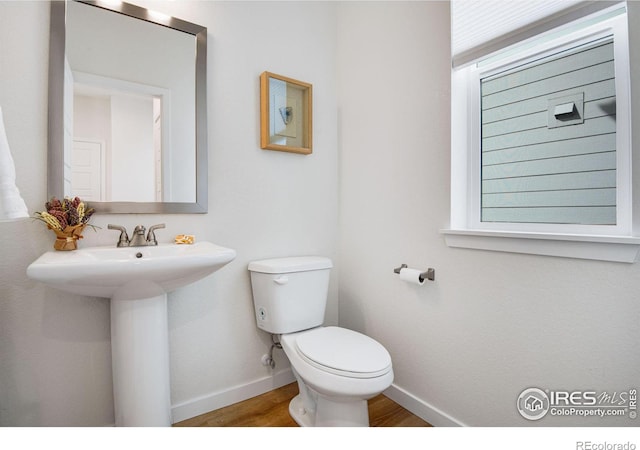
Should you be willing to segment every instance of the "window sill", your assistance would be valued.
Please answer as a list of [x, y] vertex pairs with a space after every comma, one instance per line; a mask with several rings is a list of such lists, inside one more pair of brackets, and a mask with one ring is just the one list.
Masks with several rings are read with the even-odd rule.
[[450, 247], [517, 253], [595, 260], [630, 263], [635, 262], [640, 251], [640, 238], [634, 237], [561, 234], [512, 232], [501, 232], [474, 230], [457, 230], [447, 229], [441, 231], [445, 238], [446, 244]]

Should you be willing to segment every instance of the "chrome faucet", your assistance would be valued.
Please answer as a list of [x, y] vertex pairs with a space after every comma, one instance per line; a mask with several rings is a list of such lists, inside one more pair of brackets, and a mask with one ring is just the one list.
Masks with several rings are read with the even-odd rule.
[[129, 247], [150, 246], [154, 246], [158, 245], [154, 230], [158, 229], [165, 228], [165, 224], [159, 224], [151, 226], [145, 239], [145, 227], [141, 225], [136, 226], [133, 232], [133, 236], [130, 240], [124, 226], [108, 224], [108, 229], [118, 230], [121, 232], [118, 240], [117, 247]]
[[132, 247], [146, 246], [147, 244], [145, 238], [145, 231], [146, 231], [145, 227], [141, 225], [137, 225], [133, 231], [133, 235], [129, 243], [129, 246]]

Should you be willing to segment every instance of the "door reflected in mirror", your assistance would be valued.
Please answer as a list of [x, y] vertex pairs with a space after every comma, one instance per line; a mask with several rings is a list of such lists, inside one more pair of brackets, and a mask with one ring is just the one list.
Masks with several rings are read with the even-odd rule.
[[69, 0], [51, 3], [50, 133], [49, 196], [78, 196], [92, 202], [100, 212], [182, 213], [207, 211], [206, 80], [206, 28], [165, 15], [152, 15], [151, 11], [128, 3], [81, 0]]
[[65, 164], [71, 166], [68, 195], [81, 197], [91, 201], [175, 202], [195, 202], [195, 67], [193, 59], [196, 44], [194, 36], [82, 3], [70, 2], [67, 13], [66, 62], [70, 65], [65, 75], [65, 88], [73, 93], [73, 116], [65, 128], [72, 130], [71, 149], [65, 153]]
[[[75, 72], [73, 78], [73, 118], [72, 122], [73, 136], [70, 160], [71, 169], [70, 188], [71, 196], [78, 196], [90, 201], [125, 201], [148, 202], [177, 201], [195, 201], [195, 182], [192, 177], [190, 182], [183, 185], [183, 192], [179, 192], [171, 186], [171, 145], [169, 141], [171, 123], [169, 111], [165, 112], [170, 106], [170, 91], [155, 89], [149, 92], [148, 86], [129, 83], [125, 86], [117, 80], [101, 78]], [[189, 149], [189, 163], [194, 164], [195, 149]], [[126, 164], [117, 164], [121, 160]]]

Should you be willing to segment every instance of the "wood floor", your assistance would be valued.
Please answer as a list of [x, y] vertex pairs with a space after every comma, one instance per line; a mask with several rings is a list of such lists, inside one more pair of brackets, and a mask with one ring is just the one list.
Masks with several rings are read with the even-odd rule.
[[[288, 410], [289, 401], [298, 393], [297, 383], [292, 383], [254, 398], [232, 405], [177, 423], [172, 426], [179, 427], [297, 427], [296, 423], [290, 416]], [[381, 394], [369, 400], [369, 408], [370, 426], [375, 427], [429, 427], [429, 424]]]

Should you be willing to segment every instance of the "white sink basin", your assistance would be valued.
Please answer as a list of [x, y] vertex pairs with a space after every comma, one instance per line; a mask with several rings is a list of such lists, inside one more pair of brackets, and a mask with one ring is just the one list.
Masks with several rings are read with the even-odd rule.
[[218, 246], [209, 242], [199, 242], [192, 245], [161, 244], [157, 246], [141, 247], [99, 247], [85, 248], [69, 252], [52, 251], [44, 254], [31, 264], [27, 270], [27, 275], [34, 280], [40, 281], [60, 290], [83, 295], [112, 298], [117, 291], [131, 298], [136, 299], [159, 295], [196, 281], [214, 272], [234, 259], [236, 255], [235, 250]]
[[171, 413], [169, 367], [169, 346], [167, 308], [167, 293], [175, 289], [200, 279], [216, 271], [235, 258], [236, 251], [207, 242], [201, 242], [191, 245], [162, 245], [150, 247], [95, 247], [66, 252], [46, 252], [27, 268], [27, 276], [60, 290], [77, 294], [110, 298], [111, 341], [115, 421], [117, 426], [171, 426]]

